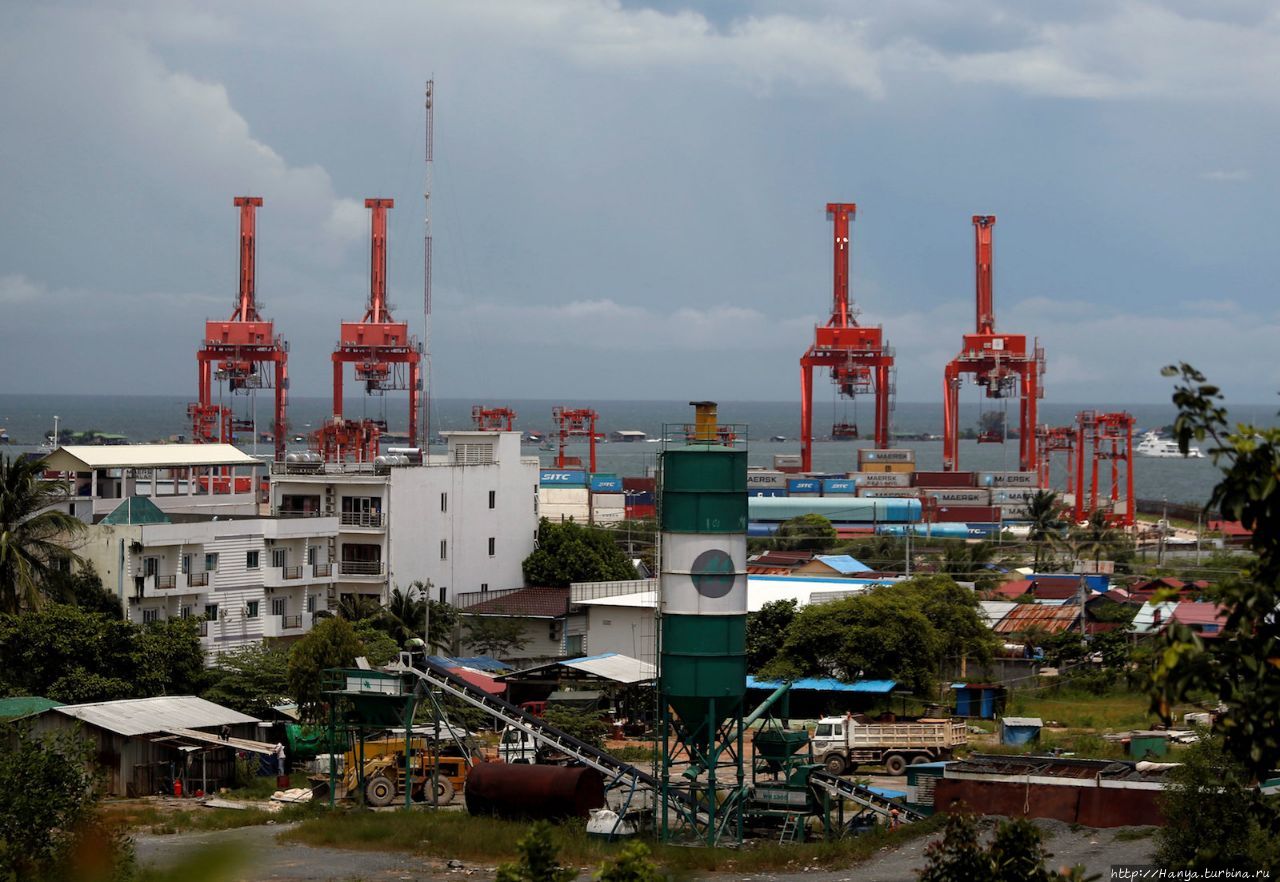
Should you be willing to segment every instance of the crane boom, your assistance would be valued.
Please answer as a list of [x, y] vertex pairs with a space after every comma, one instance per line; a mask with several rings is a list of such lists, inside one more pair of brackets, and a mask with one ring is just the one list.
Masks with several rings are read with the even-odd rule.
[[993, 334], [995, 326], [993, 291], [993, 228], [997, 217], [988, 215], [974, 215], [972, 219], [975, 230], [976, 304], [976, 319], [975, 328], [977, 334]]
[[235, 206], [240, 208], [240, 246], [239, 289], [237, 307], [230, 321], [253, 322], [260, 321], [256, 303], [256, 221], [255, 216], [256, 208], [263, 206], [263, 197], [242, 196], [234, 198], [233, 202]]
[[369, 198], [365, 200], [365, 207], [372, 209], [371, 220], [371, 271], [370, 300], [364, 321], [379, 324], [393, 322], [387, 305], [386, 271], [387, 259], [387, 209], [394, 207], [394, 200], [390, 198]]
[[826, 207], [828, 219], [833, 220], [833, 256], [834, 260], [833, 281], [833, 310], [829, 326], [843, 328], [857, 325], [851, 317], [849, 302], [849, 274], [850, 270], [849, 235], [850, 219], [856, 215], [856, 203], [828, 203]]

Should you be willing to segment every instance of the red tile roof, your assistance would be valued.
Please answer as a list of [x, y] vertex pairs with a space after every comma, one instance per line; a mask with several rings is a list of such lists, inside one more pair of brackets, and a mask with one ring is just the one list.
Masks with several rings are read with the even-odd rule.
[[1033, 592], [1036, 599], [1041, 600], [1058, 600], [1073, 599], [1078, 597], [1080, 589], [1078, 581], [1074, 584], [1061, 584], [1055, 583], [1047, 585], [1037, 579]]
[[486, 601], [464, 608], [463, 615], [499, 615], [519, 617], [534, 617], [553, 618], [567, 615], [570, 592], [570, 588], [524, 588], [494, 599]]
[[999, 585], [992, 593], [997, 594], [1012, 599], [1022, 596], [1031, 589], [1033, 583], [1028, 580], [1014, 580]]
[[1078, 608], [1074, 605], [1055, 606], [1039, 604], [1018, 604], [1000, 621], [992, 629], [998, 634], [1009, 634], [1023, 632], [1034, 629], [1042, 630], [1049, 633], [1056, 633], [1069, 629], [1078, 617]]
[[1182, 601], [1177, 604], [1171, 616], [1172, 620], [1179, 622], [1195, 630], [1210, 633], [1219, 632], [1227, 617], [1227, 610], [1214, 603], [1191, 601]]

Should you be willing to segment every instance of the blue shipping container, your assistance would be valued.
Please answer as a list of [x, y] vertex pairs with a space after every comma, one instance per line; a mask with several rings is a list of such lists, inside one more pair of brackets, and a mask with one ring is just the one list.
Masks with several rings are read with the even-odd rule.
[[822, 485], [821, 480], [805, 478], [806, 479], [790, 479], [787, 483], [787, 488], [790, 493], [810, 493], [817, 494], [821, 492]]
[[655, 505], [655, 494], [651, 491], [627, 490], [625, 493], [627, 505]]
[[765, 488], [761, 489], [749, 489], [747, 492], [748, 497], [786, 497], [788, 494], [786, 490], [781, 488]]
[[540, 472], [540, 486], [587, 486], [587, 473], [582, 470], [555, 470], [545, 469]]
[[615, 475], [592, 475], [590, 479], [590, 489], [596, 493], [619, 493], [623, 492], [623, 486], [622, 479]]
[[823, 480], [823, 494], [855, 494], [857, 489], [855, 480], [843, 478], [841, 479], [827, 479]]

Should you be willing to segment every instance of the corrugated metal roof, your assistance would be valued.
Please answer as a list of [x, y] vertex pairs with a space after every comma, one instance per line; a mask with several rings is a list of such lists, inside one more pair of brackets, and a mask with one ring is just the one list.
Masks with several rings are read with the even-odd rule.
[[1000, 621], [992, 629], [997, 633], [1006, 634], [1023, 632], [1032, 629], [1039, 629], [1049, 633], [1056, 633], [1067, 629], [1078, 619], [1079, 609], [1074, 605], [1066, 605], [1026, 604], [1018, 604]]
[[[831, 678], [803, 678], [792, 682], [791, 691], [828, 691], [875, 694], [888, 694], [898, 687], [897, 680], [863, 680], [852, 683], [847, 683]], [[746, 688], [765, 689], [775, 689], [782, 685], [782, 681], [768, 681], [758, 679], [751, 675], [747, 675]]]
[[562, 666], [572, 668], [599, 677], [621, 683], [635, 683], [653, 680], [657, 674], [655, 666], [637, 659], [616, 653], [609, 653], [559, 662]]
[[194, 729], [259, 722], [257, 718], [252, 717], [194, 696], [161, 696], [157, 697], [61, 706], [48, 711], [65, 714], [117, 734], [129, 736], [168, 731], [175, 729]]
[[0, 699], [0, 720], [13, 720], [41, 713], [51, 708], [60, 707], [61, 703], [50, 699], [38, 696], [17, 696]]
[[261, 461], [229, 444], [136, 444], [132, 445], [64, 445], [45, 458], [43, 464], [46, 469], [75, 472], [81, 472], [109, 468], [159, 468], [228, 465], [263, 465]]
[[1006, 717], [1002, 717], [1002, 724], [1006, 726], [1042, 728], [1044, 724], [1042, 718], [1034, 717]]
[[993, 627], [999, 622], [1013, 609], [1020, 604], [1012, 601], [985, 601], [979, 601], [981, 613], [989, 627]]
[[815, 559], [842, 574], [846, 575], [854, 573], [869, 572], [871, 568], [849, 555], [817, 555]]
[[1157, 604], [1148, 601], [1141, 606], [1136, 613], [1131, 624], [1131, 630], [1136, 633], [1142, 634], [1160, 631], [1167, 625], [1174, 611], [1178, 605], [1178, 601], [1168, 601]]

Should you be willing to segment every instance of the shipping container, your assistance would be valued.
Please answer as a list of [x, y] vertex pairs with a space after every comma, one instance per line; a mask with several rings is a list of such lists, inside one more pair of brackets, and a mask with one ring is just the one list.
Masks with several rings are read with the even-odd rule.
[[627, 519], [651, 519], [656, 517], [656, 507], [650, 503], [643, 505], [628, 505], [625, 509], [625, 515]]
[[919, 491], [909, 487], [904, 488], [886, 487], [858, 487], [857, 495], [862, 498], [919, 498]]
[[651, 506], [656, 504], [656, 497], [654, 491], [628, 490], [624, 493], [626, 505], [646, 505]]
[[1001, 513], [1001, 519], [1006, 522], [1013, 521], [1026, 521], [1030, 519], [1027, 513], [1027, 506], [1023, 503], [1006, 503], [997, 505]]
[[798, 469], [802, 467], [802, 458], [800, 454], [773, 454], [773, 466], [774, 470]]
[[747, 490], [762, 489], [785, 489], [787, 485], [787, 475], [781, 471], [763, 470], [747, 470]]
[[968, 526], [962, 523], [944, 523], [940, 524], [882, 524], [876, 527], [876, 533], [880, 535], [905, 536], [909, 529], [912, 536], [936, 538], [945, 538], [966, 539], [970, 537]]
[[622, 479], [615, 475], [593, 474], [590, 478], [590, 488], [593, 493], [621, 493], [623, 489]]
[[819, 494], [821, 491], [821, 482], [819, 479], [807, 478], [794, 478], [788, 480], [786, 485], [789, 495], [812, 494]]
[[991, 504], [992, 494], [990, 490], [977, 488], [954, 488], [938, 489], [923, 489], [918, 492], [934, 500], [939, 504], [952, 504], [986, 506]]
[[555, 522], [573, 520], [579, 523], [589, 523], [590, 511], [588, 506], [561, 505], [539, 506], [539, 517]]
[[1034, 489], [1014, 488], [999, 488], [991, 490], [992, 504], [1009, 504], [1014, 503], [1023, 504], [1034, 497], [1038, 491]]
[[747, 496], [762, 497], [787, 497], [789, 494], [785, 488], [767, 488], [749, 487], [747, 491]]
[[912, 475], [907, 473], [850, 472], [847, 476], [859, 487], [891, 487], [906, 488], [912, 486]]
[[883, 473], [912, 475], [914, 472], [914, 463], [904, 462], [887, 462], [883, 463], [873, 462], [860, 463], [860, 471], [866, 473]]
[[822, 481], [822, 491], [824, 496], [833, 495], [854, 495], [857, 489], [857, 485], [852, 479], [844, 478], [829, 478]]
[[919, 487], [940, 488], [967, 488], [976, 486], [975, 481], [975, 473], [971, 472], [947, 471], [931, 471], [927, 472], [917, 471], [915, 475], [915, 486]]
[[1033, 488], [1038, 485], [1038, 475], [1034, 472], [980, 472], [977, 477], [979, 487], [1010, 487]]
[[587, 505], [589, 501], [589, 490], [585, 487], [540, 487], [538, 496], [541, 504], [574, 504]]
[[615, 508], [594, 509], [592, 513], [592, 521], [598, 524], [619, 523], [626, 519], [626, 509], [621, 507], [614, 509]]
[[774, 498], [748, 497], [749, 519], [755, 521], [784, 521], [803, 514], [820, 514], [835, 523], [858, 523], [919, 521], [921, 513], [921, 502], [917, 499], [863, 499], [855, 497], [824, 498]]
[[858, 461], [860, 466], [866, 463], [915, 463], [915, 450], [907, 448], [883, 449], [859, 448], [858, 453]]
[[553, 469], [543, 469], [540, 473], [539, 483], [543, 486], [587, 486], [587, 474], [584, 470], [566, 469], [561, 470]]
[[933, 509], [929, 516], [933, 520], [939, 522], [990, 522], [999, 521], [1001, 517], [1000, 508], [993, 506], [948, 505], [943, 504]]
[[620, 493], [593, 493], [591, 499], [591, 504], [594, 509], [616, 509], [620, 510], [624, 508], [626, 498], [624, 494]]
[[635, 490], [640, 491], [656, 492], [656, 479], [651, 477], [624, 477], [622, 480], [624, 490], [629, 491]]

